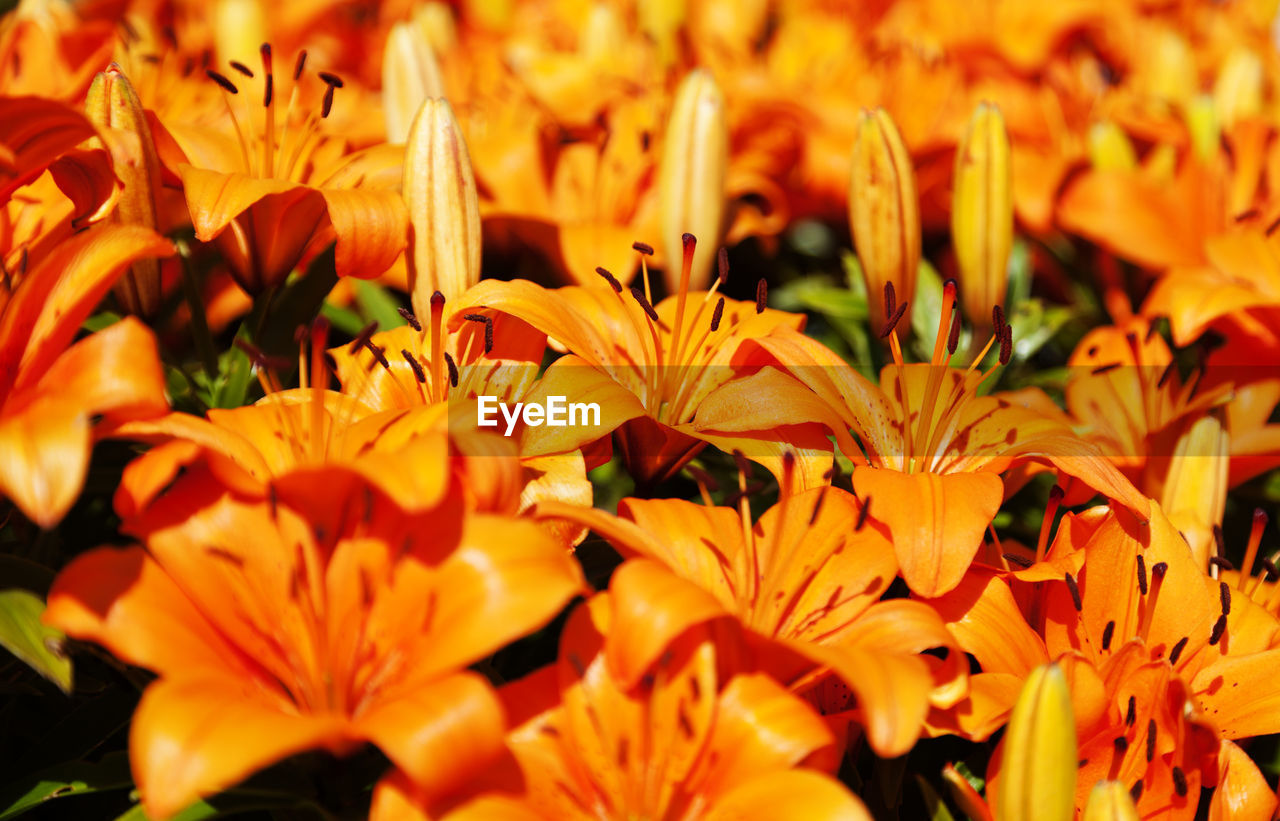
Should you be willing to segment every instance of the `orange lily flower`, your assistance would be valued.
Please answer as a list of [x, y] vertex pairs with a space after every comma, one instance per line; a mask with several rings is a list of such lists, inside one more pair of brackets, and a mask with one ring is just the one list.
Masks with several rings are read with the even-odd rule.
[[[573, 559], [535, 524], [470, 513], [451, 503], [419, 516], [400, 512], [373, 488], [335, 496], [341, 526], [323, 529], [281, 501], [244, 497], [227, 491], [212, 472], [196, 468], [166, 493], [165, 502], [132, 520], [128, 528], [146, 547], [102, 548], [79, 557], [62, 572], [50, 593], [46, 620], [75, 637], [100, 643], [121, 660], [153, 670], [161, 677], [146, 690], [132, 722], [129, 757], [147, 815], [162, 819], [284, 757], [317, 747], [345, 755], [367, 741], [376, 745], [427, 794], [448, 791], [502, 752], [503, 711], [489, 684], [465, 668], [549, 620], [583, 586]], [[314, 484], [334, 481], [318, 472]]]
[[[727, 257], [721, 257], [721, 277], [705, 292], [688, 292], [688, 278], [697, 240], [685, 234], [681, 288], [654, 307], [648, 292], [647, 266], [644, 275], [645, 290], [633, 286], [629, 295], [609, 271], [598, 269], [610, 287], [567, 287], [550, 292], [528, 281], [483, 281], [467, 293], [466, 303], [519, 317], [570, 351], [550, 366], [546, 373], [574, 387], [570, 395], [592, 398], [600, 403], [604, 431], [618, 429], [618, 443], [632, 476], [640, 483], [654, 483], [673, 475], [704, 446], [691, 423], [704, 397], [734, 375], [733, 359], [741, 343], [788, 328], [798, 333], [805, 317], [766, 309], [762, 282], [756, 304], [717, 297], [716, 293], [727, 274]], [[758, 448], [780, 460], [782, 448], [763, 442]], [[455, 325], [466, 309], [454, 315]], [[822, 436], [809, 436], [802, 445]], [[637, 245], [646, 254], [649, 246]]]
[[[627, 656], [627, 646], [617, 629], [624, 616], [616, 596], [601, 593], [573, 612], [562, 636], [557, 663], [503, 688], [501, 694], [513, 724], [507, 743], [520, 775], [509, 775], [502, 817], [545, 819], [650, 818], [720, 820], [734, 818], [870, 819], [861, 802], [826, 774], [835, 763], [833, 735], [813, 709], [765, 675], [736, 667], [730, 637], [699, 628], [669, 644], [638, 681], [616, 669], [616, 660]], [[400, 782], [393, 780], [381, 783], [374, 801], [373, 818], [438, 818]], [[503, 799], [502, 781], [480, 787], [474, 806]]]
[[[887, 329], [895, 361], [883, 368], [879, 388], [818, 342], [788, 328], [751, 342], [769, 367], [725, 385], [704, 401], [693, 428], [723, 436], [805, 422], [820, 422], [831, 431], [840, 450], [854, 462], [853, 487], [859, 498], [914, 499], [919, 504], [877, 507], [877, 515], [889, 526], [902, 577], [916, 594], [935, 597], [957, 586], [973, 559], [1006, 491], [999, 475], [1020, 462], [1043, 461], [1144, 515], [1149, 501], [1092, 445], [1077, 437], [1059, 413], [1046, 413], [1047, 397], [1037, 391], [980, 395], [977, 389], [990, 374], [975, 370], [987, 349], [965, 370], [948, 366], [958, 328], [956, 284], [950, 279], [944, 288], [943, 313], [931, 363], [905, 365], [893, 325], [904, 312], [905, 305], [894, 307], [891, 289], [886, 289]], [[998, 313], [991, 345], [1000, 341], [1000, 363], [1007, 363], [1011, 350], [1010, 330]]]
[[164, 377], [152, 333], [137, 320], [127, 319], [72, 345], [80, 326], [118, 278], [134, 261], [173, 253], [171, 244], [148, 229], [123, 226], [97, 226], [55, 245], [23, 271], [25, 260], [14, 273], [5, 266], [0, 287], [0, 454], [0, 494], [13, 500], [27, 517], [46, 529], [59, 521], [78, 496], [86, 475], [93, 438], [93, 416], [103, 416], [106, 424], [161, 414], [167, 409]]
[[[886, 527], [868, 516], [869, 506], [835, 487], [784, 494], [753, 526], [744, 494], [737, 511], [676, 500], [623, 499], [617, 519], [600, 511], [549, 504], [539, 505], [538, 516], [559, 516], [591, 526], [631, 560], [616, 572], [611, 586], [616, 612], [617, 655], [609, 658], [624, 682], [634, 682], [675, 638], [692, 627], [727, 617], [737, 620], [759, 644], [762, 657], [780, 657], [767, 671], [818, 700], [829, 712], [862, 724], [872, 748], [885, 758], [901, 755], [913, 747], [930, 707], [947, 708], [965, 695], [968, 673], [961, 654], [934, 613], [921, 603], [900, 599], [880, 601], [897, 570]], [[813, 676], [828, 667], [848, 688], [843, 699], [822, 699], [826, 689]], [[923, 654], [938, 647], [951, 650], [945, 661]], [[797, 653], [808, 665], [789, 656]]]
[[[334, 74], [318, 72], [327, 89], [318, 111], [303, 113], [298, 107], [300, 81], [304, 71], [305, 51], [295, 66], [289, 105], [277, 122], [277, 89], [270, 45], [262, 45], [263, 95], [251, 103], [232, 79], [209, 69], [208, 77], [221, 88], [235, 138], [213, 139], [207, 130], [195, 136], [186, 135], [176, 124], [166, 123], [185, 156], [168, 155], [181, 179], [198, 240], [216, 242], [240, 285], [253, 295], [279, 285], [309, 251], [335, 240], [335, 266], [339, 276], [373, 277], [388, 269], [407, 244], [408, 210], [393, 187], [398, 178], [402, 149], [383, 145], [348, 155], [344, 140], [324, 136], [319, 126], [332, 110], [336, 91], [344, 82]], [[241, 84], [255, 76], [250, 68], [237, 64]], [[236, 112], [236, 100], [245, 100], [243, 125]]]
[[[1224, 754], [1244, 784], [1244, 764], [1219, 743], [1274, 731], [1279, 694], [1270, 672], [1280, 655], [1280, 623], [1258, 606], [1200, 571], [1183, 540], [1158, 505], [1153, 504], [1151, 519], [1143, 524], [1124, 511], [1095, 510], [1064, 524], [1048, 560], [1012, 574], [1021, 582], [1041, 582], [1041, 593], [1032, 593], [1029, 624], [1007, 582], [989, 571], [975, 569], [956, 590], [933, 602], [959, 641], [981, 663], [983, 672], [973, 676], [971, 698], [952, 713], [953, 725], [983, 738], [1007, 714], [1017, 690], [1009, 691], [1035, 665], [1050, 659], [1070, 661], [1081, 763], [1076, 806], [1082, 809], [1095, 782], [1115, 779], [1133, 787], [1141, 817], [1190, 818], [1195, 814], [1199, 785], [1216, 783]], [[1252, 807], [1276, 806], [1270, 789], [1247, 796]]]

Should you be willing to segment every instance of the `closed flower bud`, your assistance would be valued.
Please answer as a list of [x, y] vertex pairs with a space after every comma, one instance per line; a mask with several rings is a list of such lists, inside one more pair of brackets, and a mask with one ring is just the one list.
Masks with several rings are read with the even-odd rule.
[[1134, 171], [1137, 167], [1137, 156], [1131, 140], [1124, 130], [1113, 121], [1095, 122], [1090, 128], [1088, 134], [1088, 152], [1092, 165], [1099, 170]]
[[1242, 46], [1232, 51], [1225, 60], [1218, 74], [1213, 90], [1214, 106], [1219, 122], [1224, 129], [1229, 129], [1239, 119], [1257, 116], [1262, 111], [1264, 70], [1261, 60], [1252, 50]]
[[1207, 95], [1198, 95], [1189, 102], [1186, 108], [1185, 117], [1193, 148], [1199, 157], [1206, 160], [1216, 155], [1219, 150], [1221, 135], [1221, 124], [1216, 113], [1213, 100]]
[[663, 241], [668, 262], [666, 276], [668, 290], [675, 292], [678, 286], [684, 234], [691, 233], [697, 238], [699, 247], [709, 250], [695, 256], [688, 286], [693, 290], [701, 290], [708, 285], [714, 249], [721, 243], [726, 213], [726, 181], [728, 162], [728, 132], [724, 99], [718, 85], [710, 73], [697, 68], [686, 76], [677, 92], [667, 128], [660, 174]]
[[956, 153], [952, 218], [952, 237], [959, 267], [960, 292], [964, 311], [975, 326], [989, 323], [993, 305], [1003, 305], [1007, 289], [1007, 265], [1013, 239], [1013, 215], [1010, 143], [1000, 111], [993, 105], [982, 103], [977, 108]]
[[[157, 196], [161, 182], [160, 165], [149, 125], [140, 102], [130, 82], [118, 65], [112, 64], [106, 72], [98, 72], [86, 96], [86, 115], [102, 135], [112, 156], [115, 175], [124, 186], [110, 219], [119, 224], [139, 225], [158, 231]], [[158, 310], [161, 300], [161, 276], [159, 259], [144, 259], [135, 262], [114, 288], [122, 307], [130, 313], [148, 316]]]
[[[862, 111], [857, 127], [853, 151], [849, 198], [850, 220], [854, 243], [866, 282], [872, 331], [878, 333], [887, 322], [881, 297], [886, 283], [892, 282], [899, 303], [914, 301], [916, 277], [921, 253], [920, 219], [912, 162], [896, 127], [885, 110]], [[896, 325], [900, 329], [910, 328], [909, 303], [907, 313]]]
[[1221, 524], [1225, 513], [1230, 459], [1229, 434], [1218, 417], [1211, 413], [1196, 420], [1177, 440], [1160, 500], [1170, 519], [1187, 540], [1197, 565], [1206, 568], [1215, 548], [1213, 526]]
[[1091, 793], [1081, 821], [1139, 821], [1140, 818], [1128, 788], [1118, 781], [1103, 781], [1097, 783]]
[[430, 296], [438, 290], [448, 299], [455, 298], [479, 280], [481, 261], [481, 226], [476, 186], [467, 149], [449, 104], [441, 99], [428, 99], [423, 104], [412, 124], [405, 150], [402, 193], [409, 210], [410, 234], [406, 255], [413, 309], [418, 316], [430, 316]]
[[1194, 55], [1191, 46], [1179, 32], [1170, 27], [1161, 27], [1152, 31], [1146, 45], [1146, 56], [1143, 69], [1147, 72], [1147, 93], [1174, 106], [1186, 105], [1198, 91], [1198, 81]]
[[1075, 812], [1074, 802], [1077, 768], [1076, 732], [1069, 689], [1062, 669], [1054, 662], [1033, 669], [1024, 684], [1007, 726], [996, 803], [996, 820], [1001, 821], [1073, 821]]
[[383, 58], [383, 84], [382, 93], [387, 142], [398, 144], [405, 143], [414, 117], [425, 100], [445, 97], [441, 71], [425, 32], [416, 22], [400, 22], [393, 25], [388, 35]]
[[446, 54], [457, 45], [457, 23], [452, 9], [445, 3], [434, 0], [425, 4], [414, 13], [413, 20], [426, 36], [428, 42], [436, 54]]

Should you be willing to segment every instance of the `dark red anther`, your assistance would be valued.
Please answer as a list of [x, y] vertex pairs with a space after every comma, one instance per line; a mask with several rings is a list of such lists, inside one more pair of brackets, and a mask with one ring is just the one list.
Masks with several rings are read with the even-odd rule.
[[1221, 640], [1225, 632], [1227, 625], [1227, 617], [1221, 614], [1216, 621], [1212, 629], [1209, 641], [1209, 646], [1216, 646]]
[[727, 248], [722, 246], [719, 250], [717, 256], [719, 282], [721, 287], [725, 286], [728, 280], [729, 266]]
[[364, 327], [357, 335], [350, 344], [348, 348], [348, 353], [354, 354], [367, 343], [378, 328], [378, 322], [374, 320]]
[[218, 72], [211, 69], [206, 69], [206, 76], [231, 94], [238, 94], [238, 89], [228, 78]]
[[406, 362], [410, 365], [415, 377], [419, 383], [426, 383], [426, 375], [421, 365], [416, 358], [406, 349], [402, 349], [401, 353]]
[[1071, 597], [1074, 608], [1078, 612], [1082, 612], [1082, 602], [1081, 595], [1077, 581], [1070, 572], [1064, 574], [1064, 579]]
[[1136, 568], [1139, 590], [1142, 595], [1146, 595], [1148, 591], [1146, 568], [1144, 557], [1140, 554], [1136, 555], [1137, 570]]
[[250, 68], [241, 62], [232, 60], [228, 63], [232, 68], [246, 77], [253, 78], [254, 74]]
[[633, 286], [630, 290], [633, 297], [653, 322], [658, 322], [659, 318], [653, 307], [642, 291], [638, 288]]
[[717, 332], [722, 320], [725, 302], [724, 298], [720, 297], [713, 312], [710, 329], [713, 333]]
[[645, 256], [653, 256], [655, 252], [653, 246], [639, 241], [637, 241], [632, 244], [633, 249]]
[[399, 306], [398, 312], [401, 316], [412, 329], [417, 332], [421, 332], [423, 330], [423, 326], [412, 312], [405, 308]]
[[307, 54], [306, 50], [301, 50], [296, 59], [293, 74], [293, 78], [296, 83], [299, 80], [303, 72], [307, 58]]
[[1188, 643], [1189, 637], [1184, 636], [1174, 645], [1169, 654], [1169, 661], [1171, 665], [1176, 665], [1181, 654]]
[[904, 315], [909, 305], [909, 301], [905, 301], [897, 306], [897, 310], [889, 317], [884, 328], [880, 334], [880, 338], [888, 338], [894, 331], [898, 323]]
[[454, 360], [448, 352], [444, 352], [444, 357], [447, 365], [449, 381], [451, 386], [456, 388], [459, 380], [459, 374], [458, 369]]
[[1104, 628], [1102, 638], [1102, 650], [1109, 650], [1116, 627], [1116, 622], [1112, 620], [1107, 622]]
[[758, 279], [756, 291], [756, 313], [759, 314], [763, 313], [767, 306], [767, 284], [765, 278]]
[[337, 75], [330, 72], [322, 71], [317, 72], [317, 76], [327, 85], [334, 88], [344, 88], [344, 81]]
[[596, 267], [595, 272], [606, 280], [616, 293], [622, 293], [622, 285], [611, 272], [602, 267]]
[[492, 351], [494, 339], [493, 321], [492, 317], [478, 314], [466, 314], [463, 319], [470, 321], [483, 323], [485, 327], [484, 336], [484, 352], [487, 354]]
[[332, 110], [335, 86], [329, 85], [326, 89], [322, 103], [322, 109], [321, 114], [322, 118], [327, 118]]
[[872, 496], [867, 496], [863, 501], [854, 530], [854, 532], [859, 532], [864, 527], [869, 516], [872, 500]]

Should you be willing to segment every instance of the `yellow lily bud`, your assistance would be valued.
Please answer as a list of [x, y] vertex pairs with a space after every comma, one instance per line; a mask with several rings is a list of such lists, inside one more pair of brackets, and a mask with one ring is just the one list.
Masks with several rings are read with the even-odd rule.
[[[119, 224], [139, 225], [158, 231], [157, 195], [161, 182], [160, 163], [147, 119], [135, 90], [118, 65], [113, 63], [107, 70], [96, 75], [86, 96], [86, 116], [102, 133], [112, 157], [115, 175], [124, 186], [110, 219]], [[143, 259], [135, 262], [114, 288], [123, 308], [130, 313], [149, 316], [159, 308], [162, 297], [160, 263], [158, 259]]]
[[1205, 94], [1194, 98], [1187, 106], [1185, 116], [1193, 148], [1199, 157], [1207, 159], [1215, 155], [1219, 149], [1221, 131], [1213, 100]]
[[1077, 766], [1076, 731], [1068, 685], [1062, 669], [1055, 663], [1048, 663], [1033, 670], [1024, 684], [1009, 721], [1004, 741], [1003, 758], [996, 800], [996, 818], [1000, 821], [1073, 821]]
[[441, 98], [445, 96], [441, 71], [431, 46], [422, 28], [413, 22], [400, 22], [393, 25], [388, 35], [383, 58], [383, 103], [387, 142], [400, 144], [405, 142], [415, 115], [427, 98]]
[[[861, 112], [855, 135], [849, 197], [850, 220], [853, 238], [868, 290], [868, 305], [873, 332], [879, 332], [886, 322], [882, 297], [886, 283], [893, 282], [897, 304], [914, 301], [916, 277], [921, 253], [921, 233], [919, 211], [912, 161], [899, 133], [888, 113], [880, 108]], [[910, 327], [909, 312], [897, 325], [900, 332]]]
[[225, 63], [233, 60], [252, 65], [258, 58], [261, 44], [270, 40], [268, 23], [264, 4], [258, 0], [216, 0], [213, 15], [214, 43], [217, 56], [220, 62]]
[[1136, 169], [1138, 162], [1133, 144], [1126, 132], [1113, 121], [1095, 122], [1088, 131], [1088, 152], [1092, 165], [1099, 170], [1131, 171]]
[[1208, 414], [1195, 422], [1176, 442], [1161, 496], [1161, 504], [1172, 522], [1187, 539], [1197, 564], [1206, 569], [1215, 549], [1213, 526], [1221, 523], [1224, 515], [1228, 483], [1228, 468], [1230, 459], [1229, 434], [1215, 414]]
[[614, 6], [604, 3], [595, 3], [591, 9], [579, 40], [583, 55], [589, 59], [608, 62], [626, 46], [628, 36], [625, 24], [619, 12]]
[[1081, 821], [1139, 821], [1140, 817], [1128, 789], [1118, 781], [1103, 781], [1096, 784], [1091, 793]]
[[1228, 129], [1239, 119], [1258, 115], [1262, 109], [1263, 83], [1264, 69], [1260, 59], [1250, 48], [1238, 47], [1227, 56], [1218, 75], [1213, 91], [1214, 105], [1218, 120], [1223, 128]]
[[678, 288], [684, 233], [693, 233], [704, 252], [695, 256], [688, 287], [698, 291], [709, 283], [710, 266], [723, 235], [726, 210], [726, 181], [728, 166], [728, 131], [724, 98], [713, 76], [705, 69], [695, 69], [684, 78], [676, 94], [666, 132], [660, 173], [662, 214], [662, 235], [667, 258], [666, 283], [673, 294]]
[[468, 151], [450, 106], [445, 100], [428, 99], [423, 104], [412, 124], [406, 145], [401, 191], [409, 210], [410, 234], [406, 257], [413, 308], [419, 316], [429, 316], [431, 295], [438, 290], [452, 300], [480, 279], [481, 253], [481, 227], [477, 191]]
[[1153, 32], [1148, 47], [1146, 64], [1148, 73], [1147, 91], [1153, 96], [1174, 105], [1186, 104], [1198, 91], [1198, 79], [1194, 56], [1191, 46], [1181, 34], [1169, 27], [1161, 27]]
[[688, 10], [686, 0], [639, 0], [636, 9], [639, 28], [652, 38], [658, 49], [660, 58], [664, 65], [669, 65], [675, 60], [677, 35], [684, 24]]
[[960, 294], [965, 313], [976, 326], [989, 324], [993, 305], [1003, 305], [1007, 289], [1007, 266], [1013, 238], [1013, 214], [1010, 143], [1001, 113], [996, 106], [984, 102], [977, 107], [956, 153], [952, 218], [952, 236], [959, 267]]

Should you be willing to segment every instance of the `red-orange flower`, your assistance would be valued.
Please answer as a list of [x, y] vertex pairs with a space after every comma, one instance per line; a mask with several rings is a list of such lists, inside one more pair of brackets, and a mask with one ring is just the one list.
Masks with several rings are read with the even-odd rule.
[[211, 794], [286, 756], [317, 747], [343, 755], [368, 740], [376, 744], [428, 795], [448, 790], [502, 751], [503, 711], [489, 685], [466, 667], [548, 620], [582, 586], [575, 563], [543, 530], [531, 523], [467, 513], [454, 499], [423, 516], [406, 515], [369, 486], [334, 499], [339, 526], [320, 528], [281, 501], [235, 495], [203, 468], [196, 468], [166, 493], [164, 500], [129, 524], [145, 547], [102, 548], [83, 555], [62, 572], [50, 593], [46, 619], [70, 635], [103, 644], [120, 659], [155, 671], [161, 678], [147, 689], [134, 717], [129, 746], [134, 775], [149, 816], [169, 817], [200, 796]]

